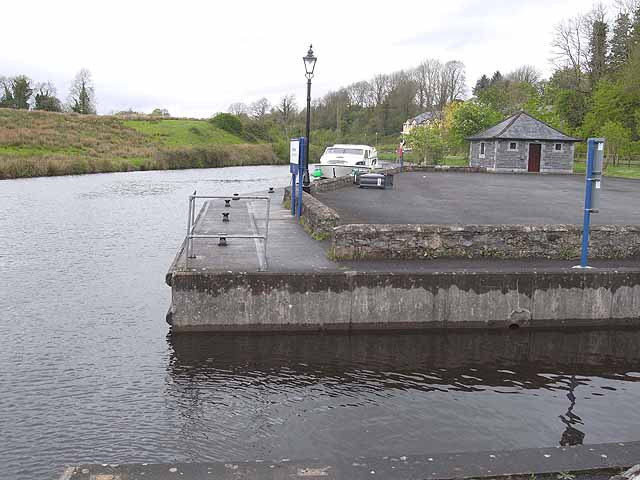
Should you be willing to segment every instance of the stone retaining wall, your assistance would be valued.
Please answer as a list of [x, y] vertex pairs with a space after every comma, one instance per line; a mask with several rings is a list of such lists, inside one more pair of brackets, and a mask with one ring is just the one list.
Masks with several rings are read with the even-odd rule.
[[[333, 229], [332, 242], [332, 253], [336, 259], [344, 260], [359, 259], [413, 259], [447, 257], [477, 258], [482, 257], [507, 258], [538, 258], [571, 259], [580, 257], [582, 227], [575, 225], [426, 225], [414, 224], [393, 225], [353, 224], [339, 226]], [[611, 225], [592, 227], [590, 238], [590, 258], [640, 258], [640, 226]]]
[[[315, 239], [320, 240], [331, 238], [334, 229], [339, 223], [340, 218], [337, 212], [306, 192], [303, 192], [302, 214], [301, 223], [304, 227], [306, 232]], [[290, 186], [284, 189], [283, 203], [290, 206], [291, 193], [290, 192]]]

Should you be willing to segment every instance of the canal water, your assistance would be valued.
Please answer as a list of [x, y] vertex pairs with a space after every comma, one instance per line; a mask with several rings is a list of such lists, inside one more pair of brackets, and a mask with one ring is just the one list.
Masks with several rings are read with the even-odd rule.
[[202, 194], [250, 193], [287, 184], [287, 167], [247, 167], [218, 169], [128, 173], [0, 181], [0, 465], [0, 479], [50, 478], [65, 464], [199, 461], [402, 455], [640, 440], [640, 335], [639, 331], [523, 332], [372, 336], [171, 336], [164, 320], [171, 296], [163, 277], [186, 231], [187, 195], [195, 189]]

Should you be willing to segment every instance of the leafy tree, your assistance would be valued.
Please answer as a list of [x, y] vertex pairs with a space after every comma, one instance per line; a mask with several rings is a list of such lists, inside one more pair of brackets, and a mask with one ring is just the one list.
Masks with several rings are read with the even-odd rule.
[[56, 90], [52, 83], [49, 82], [45, 82], [38, 85], [36, 91], [34, 109], [39, 110], [57, 112], [62, 112], [62, 106], [61, 102], [56, 95]]
[[95, 114], [96, 110], [95, 91], [91, 74], [89, 70], [82, 68], [77, 74], [72, 83], [69, 94], [69, 107], [71, 111], [81, 114]]
[[601, 129], [607, 121], [617, 122], [633, 131], [635, 128], [633, 116], [629, 114], [638, 108], [640, 99], [633, 96], [626, 91], [623, 81], [612, 81], [604, 80], [599, 82], [597, 87], [594, 92], [591, 101], [591, 108], [585, 117], [582, 129], [584, 136], [586, 137], [598, 134]]
[[481, 94], [480, 93], [487, 89], [490, 85], [490, 81], [488, 77], [487, 76], [483, 74], [481, 78], [477, 80], [476, 84], [472, 91], [473, 95], [477, 97]]
[[576, 78], [574, 72], [571, 68], [564, 68], [555, 71], [548, 83], [546, 85], [543, 94], [546, 100], [547, 104], [551, 106], [558, 116], [562, 125], [565, 129], [574, 130], [581, 126], [588, 110], [589, 94], [583, 90], [580, 84], [575, 84]]
[[607, 23], [601, 20], [595, 20], [593, 23], [590, 42], [590, 49], [591, 55], [589, 64], [591, 85], [595, 85], [603, 76], [606, 73], [608, 48], [607, 43], [608, 27]]
[[151, 113], [152, 116], [166, 117], [170, 117], [171, 116], [168, 110], [164, 108], [155, 108]]
[[227, 113], [220, 113], [211, 118], [211, 123], [215, 126], [219, 128], [235, 135], [240, 136], [243, 134], [243, 126], [242, 122], [238, 116], [233, 114]]
[[505, 115], [509, 115], [515, 112], [523, 109], [525, 105], [533, 99], [539, 97], [541, 93], [537, 84], [531, 83], [534, 76], [522, 73], [518, 76], [529, 78], [529, 81], [511, 80], [501, 80], [481, 90], [477, 96], [478, 101]]
[[617, 71], [628, 61], [630, 53], [630, 41], [631, 21], [628, 13], [620, 13], [616, 19], [611, 40], [611, 46], [609, 60], [610, 69], [615, 72]]
[[620, 156], [625, 156], [630, 154], [633, 148], [632, 137], [632, 133], [630, 129], [623, 126], [620, 122], [608, 121], [601, 127], [599, 135], [605, 138], [605, 144], [607, 152], [607, 159], [612, 160], [614, 164], [618, 163]]
[[631, 28], [630, 37], [629, 35], [630, 48], [632, 48], [640, 46], [640, 3], [638, 3], [634, 12], [633, 21]]
[[17, 109], [29, 109], [29, 103], [33, 94], [33, 90], [31, 80], [26, 76], [20, 75], [11, 79], [11, 84], [13, 99], [13, 107]]
[[493, 86], [501, 83], [504, 82], [504, 78], [500, 71], [495, 71], [490, 81], [490, 85]]
[[406, 144], [411, 147], [423, 164], [438, 164], [444, 158], [445, 152], [445, 143], [442, 137], [440, 129], [436, 126], [415, 126], [406, 137]]
[[14, 106], [13, 92], [11, 82], [11, 80], [6, 77], [0, 77], [0, 108], [13, 108]]
[[449, 122], [449, 127], [448, 132], [451, 144], [460, 147], [466, 144], [465, 138], [480, 132], [485, 129], [488, 128], [502, 120], [503, 116], [491, 107], [476, 101], [471, 100], [460, 104], [457, 108], [453, 109]]

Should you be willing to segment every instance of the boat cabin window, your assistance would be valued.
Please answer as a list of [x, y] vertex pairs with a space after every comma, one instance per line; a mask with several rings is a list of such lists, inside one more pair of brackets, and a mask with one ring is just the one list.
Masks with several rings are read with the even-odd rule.
[[343, 148], [331, 147], [327, 149], [326, 153], [340, 154], [357, 155], [362, 156], [363, 154], [363, 150], [361, 149], [347, 148]]
[[366, 150], [364, 152], [364, 158], [367, 159], [369, 158], [369, 152], [370, 151]]

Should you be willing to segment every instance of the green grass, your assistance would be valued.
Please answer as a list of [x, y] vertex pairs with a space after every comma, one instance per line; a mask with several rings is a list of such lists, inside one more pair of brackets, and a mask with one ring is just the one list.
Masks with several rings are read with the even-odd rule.
[[465, 167], [469, 166], [469, 163], [468, 159], [464, 156], [455, 156], [451, 155], [453, 156], [448, 156], [443, 160], [442, 165], [455, 166], [460, 166]]
[[6, 109], [0, 108], [0, 179], [138, 170], [193, 168], [205, 168], [241, 165], [262, 165], [284, 163], [286, 159], [278, 159], [271, 144], [249, 144], [238, 137], [215, 127], [207, 120], [179, 119], [126, 119], [114, 116], [81, 115]]
[[186, 120], [176, 119], [174, 120], [167, 119], [163, 120], [129, 120], [123, 121], [124, 126], [136, 130], [152, 140], [157, 142], [164, 146], [169, 147], [201, 146], [225, 144], [240, 144], [246, 142], [236, 136], [214, 126], [210, 122], [203, 120]]
[[[611, 165], [607, 166], [604, 172], [604, 176], [613, 177], [629, 178], [636, 179], [640, 179], [640, 165], [636, 164], [636, 165], [627, 166], [623, 165]], [[574, 173], [585, 173], [586, 167], [586, 163], [576, 161], [574, 164]]]

